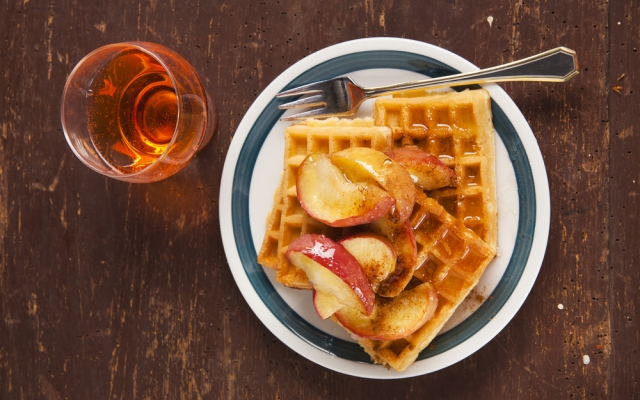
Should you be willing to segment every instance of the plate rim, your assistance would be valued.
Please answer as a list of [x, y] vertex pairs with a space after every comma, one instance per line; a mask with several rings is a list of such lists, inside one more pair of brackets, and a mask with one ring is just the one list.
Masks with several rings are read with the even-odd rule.
[[[530, 253], [518, 283], [496, 316], [468, 339], [451, 349], [425, 360], [419, 361], [412, 367], [402, 372], [390, 372], [378, 365], [360, 363], [336, 357], [314, 347], [284, 326], [262, 301], [248, 279], [241, 262], [233, 235], [222, 235], [224, 249], [233, 276], [245, 300], [264, 325], [281, 341], [297, 353], [317, 364], [344, 374], [362, 377], [382, 379], [394, 379], [421, 375], [439, 370], [455, 363], [477, 351], [500, 332], [513, 318], [528, 296], [540, 269], [547, 244], [550, 220], [550, 202], [548, 182], [541, 153], [534, 135], [524, 117], [511, 98], [497, 84], [482, 85], [491, 94], [491, 98], [499, 104], [516, 130], [528, 157], [532, 172], [536, 203], [536, 212], [534, 232]], [[451, 52], [431, 44], [403, 38], [365, 38], [341, 43], [325, 48], [302, 59], [280, 74], [256, 99], [239, 124], [226, 157], [221, 181], [219, 207], [221, 232], [234, 231], [230, 213], [233, 181], [238, 156], [253, 125], [268, 102], [292, 80], [310, 68], [323, 62], [347, 54], [382, 50], [407, 52], [435, 59], [463, 72], [478, 70], [472, 63]], [[429, 362], [427, 367], [418, 365]], [[238, 264], [242, 268], [233, 268]]]

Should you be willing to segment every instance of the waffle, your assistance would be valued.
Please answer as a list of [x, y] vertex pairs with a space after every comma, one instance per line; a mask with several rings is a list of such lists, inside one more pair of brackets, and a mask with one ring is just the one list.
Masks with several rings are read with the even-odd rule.
[[316, 151], [331, 153], [353, 146], [368, 147], [382, 151], [411, 144], [438, 157], [456, 172], [459, 184], [454, 188], [444, 188], [424, 193], [418, 189], [415, 208], [410, 220], [413, 225], [419, 257], [413, 281], [431, 281], [437, 289], [439, 302], [434, 318], [407, 338], [391, 341], [357, 340], [375, 362], [389, 366], [399, 371], [405, 370], [430, 343], [478, 281], [483, 272], [496, 253], [497, 238], [494, 139], [489, 96], [483, 89], [457, 93], [433, 94], [420, 98], [387, 98], [377, 100], [374, 109], [374, 120], [308, 120], [302, 124], [290, 126], [285, 133], [285, 166], [281, 182], [274, 196], [274, 206], [267, 220], [267, 229], [258, 258], [258, 263], [276, 270], [277, 279], [286, 286], [303, 289], [311, 288], [304, 273], [289, 263], [284, 255], [288, 245], [303, 233], [320, 233], [337, 240], [350, 232], [342, 228], [332, 228], [316, 221], [306, 214], [297, 201], [295, 183], [298, 166], [309, 153]]
[[381, 341], [365, 339], [358, 339], [359, 343], [376, 363], [390, 366], [398, 371], [402, 371], [412, 364], [422, 350], [426, 348], [479, 280], [486, 267], [495, 255], [495, 251], [471, 230], [467, 228], [433, 199], [427, 198], [425, 194], [418, 190], [415, 209], [410, 219], [413, 227], [418, 247], [418, 267], [414, 273], [414, 278], [432, 283], [438, 292], [438, 306], [433, 318], [415, 332], [405, 338], [392, 341]]
[[345, 229], [330, 227], [311, 218], [302, 208], [296, 196], [296, 181], [297, 169], [306, 156], [313, 152], [333, 153], [351, 147], [367, 147], [384, 152], [392, 147], [391, 130], [386, 127], [375, 126], [371, 118], [351, 120], [333, 118], [325, 120], [308, 120], [303, 123], [290, 126], [285, 130], [285, 153], [284, 168], [280, 187], [276, 191], [273, 207], [267, 222], [267, 230], [258, 257], [258, 263], [277, 270], [276, 274], [277, 280], [286, 286], [301, 289], [312, 289], [303, 271], [289, 263], [285, 256], [287, 246], [298, 237], [306, 233], [323, 234], [336, 240], [345, 234]]
[[282, 211], [284, 209], [282, 189], [284, 176], [283, 175], [275, 192], [273, 200], [273, 206], [267, 218], [267, 228], [258, 257], [258, 262], [262, 265], [275, 270], [279, 269], [279, 262], [278, 251], [280, 240], [280, 231]]
[[436, 199], [448, 212], [481, 237], [495, 252], [497, 247], [497, 221], [494, 134], [489, 93], [484, 90], [467, 90], [462, 92], [435, 93], [421, 97], [402, 97], [378, 99], [375, 103], [373, 116], [376, 126], [387, 126], [391, 129], [395, 146], [415, 145], [424, 151], [440, 158], [444, 163], [455, 171], [459, 181], [457, 186], [444, 188], [428, 192], [428, 196]]

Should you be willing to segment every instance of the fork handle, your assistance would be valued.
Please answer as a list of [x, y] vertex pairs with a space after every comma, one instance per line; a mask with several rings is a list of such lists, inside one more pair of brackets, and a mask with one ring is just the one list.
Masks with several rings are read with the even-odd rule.
[[520, 60], [494, 67], [477, 71], [435, 78], [385, 86], [364, 89], [365, 98], [377, 97], [395, 92], [409, 91], [418, 89], [447, 87], [454, 86], [495, 82], [516, 81], [532, 81], [565, 82], [578, 74], [578, 61], [575, 51], [564, 47], [560, 47]]

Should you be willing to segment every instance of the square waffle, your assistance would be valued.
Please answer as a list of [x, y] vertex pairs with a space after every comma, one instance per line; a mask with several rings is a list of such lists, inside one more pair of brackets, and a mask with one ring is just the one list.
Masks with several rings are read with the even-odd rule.
[[410, 97], [382, 98], [375, 101], [373, 117], [376, 125], [389, 127], [392, 131], [395, 146], [415, 145], [424, 151], [437, 157], [456, 172], [458, 179], [458, 185], [428, 192], [428, 196], [434, 198], [452, 215], [477, 234], [496, 251], [497, 245], [497, 221], [494, 132], [489, 93], [484, 90], [468, 90], [461, 92], [435, 93], [420, 97]]
[[333, 153], [351, 147], [367, 147], [384, 152], [392, 147], [391, 130], [387, 127], [375, 126], [371, 118], [349, 120], [345, 119], [330, 118], [326, 120], [308, 120], [303, 123], [292, 125], [285, 130], [285, 152], [284, 169], [280, 186], [276, 191], [273, 207], [267, 221], [267, 230], [258, 257], [258, 263], [277, 270], [276, 274], [277, 280], [286, 286], [301, 289], [312, 289], [303, 271], [289, 263], [285, 256], [286, 249], [291, 242], [303, 234], [308, 233], [323, 234], [334, 239], [341, 237], [345, 231], [341, 228], [332, 228], [313, 219], [303, 210], [297, 198], [296, 181], [298, 167], [307, 155], [313, 152]]
[[451, 215], [435, 200], [418, 191], [414, 210], [410, 220], [413, 227], [418, 249], [418, 267], [413, 276], [423, 282], [430, 281], [438, 292], [438, 306], [433, 318], [411, 335], [401, 339], [390, 341], [359, 339], [358, 342], [373, 359], [377, 363], [390, 366], [401, 372], [414, 362], [421, 351], [427, 347], [479, 280], [486, 267], [494, 257], [495, 251], [471, 230], [467, 228], [458, 220]]

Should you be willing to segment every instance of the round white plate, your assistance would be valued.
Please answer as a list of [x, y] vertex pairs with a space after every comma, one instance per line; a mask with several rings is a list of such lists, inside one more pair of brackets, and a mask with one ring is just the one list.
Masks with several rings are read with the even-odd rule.
[[[394, 38], [370, 38], [341, 43], [308, 56], [285, 71], [265, 89], [250, 108], [236, 131], [225, 162], [220, 191], [220, 216], [223, 244], [233, 276], [250, 307], [273, 334], [299, 354], [322, 366], [354, 376], [382, 379], [404, 378], [432, 372], [450, 365], [470, 355], [489, 341], [511, 320], [526, 298], [540, 269], [548, 238], [550, 211], [548, 182], [542, 157], [533, 133], [520, 112], [505, 92], [497, 85], [483, 85], [491, 96], [496, 139], [496, 163], [499, 219], [498, 256], [488, 267], [478, 286], [447, 324], [441, 333], [406, 371], [397, 372], [371, 363], [368, 355], [340, 328], [331, 322], [319, 320], [313, 309], [309, 292], [285, 288], [276, 281], [274, 272], [257, 264], [256, 258], [266, 227], [265, 223], [283, 166], [284, 130], [290, 123], [279, 121], [283, 114], [277, 107], [286, 101], [274, 98], [279, 91], [315, 81], [348, 74], [364, 87], [477, 70], [471, 63], [439, 47], [411, 40]], [[371, 102], [366, 102], [356, 116], [371, 116]]]

